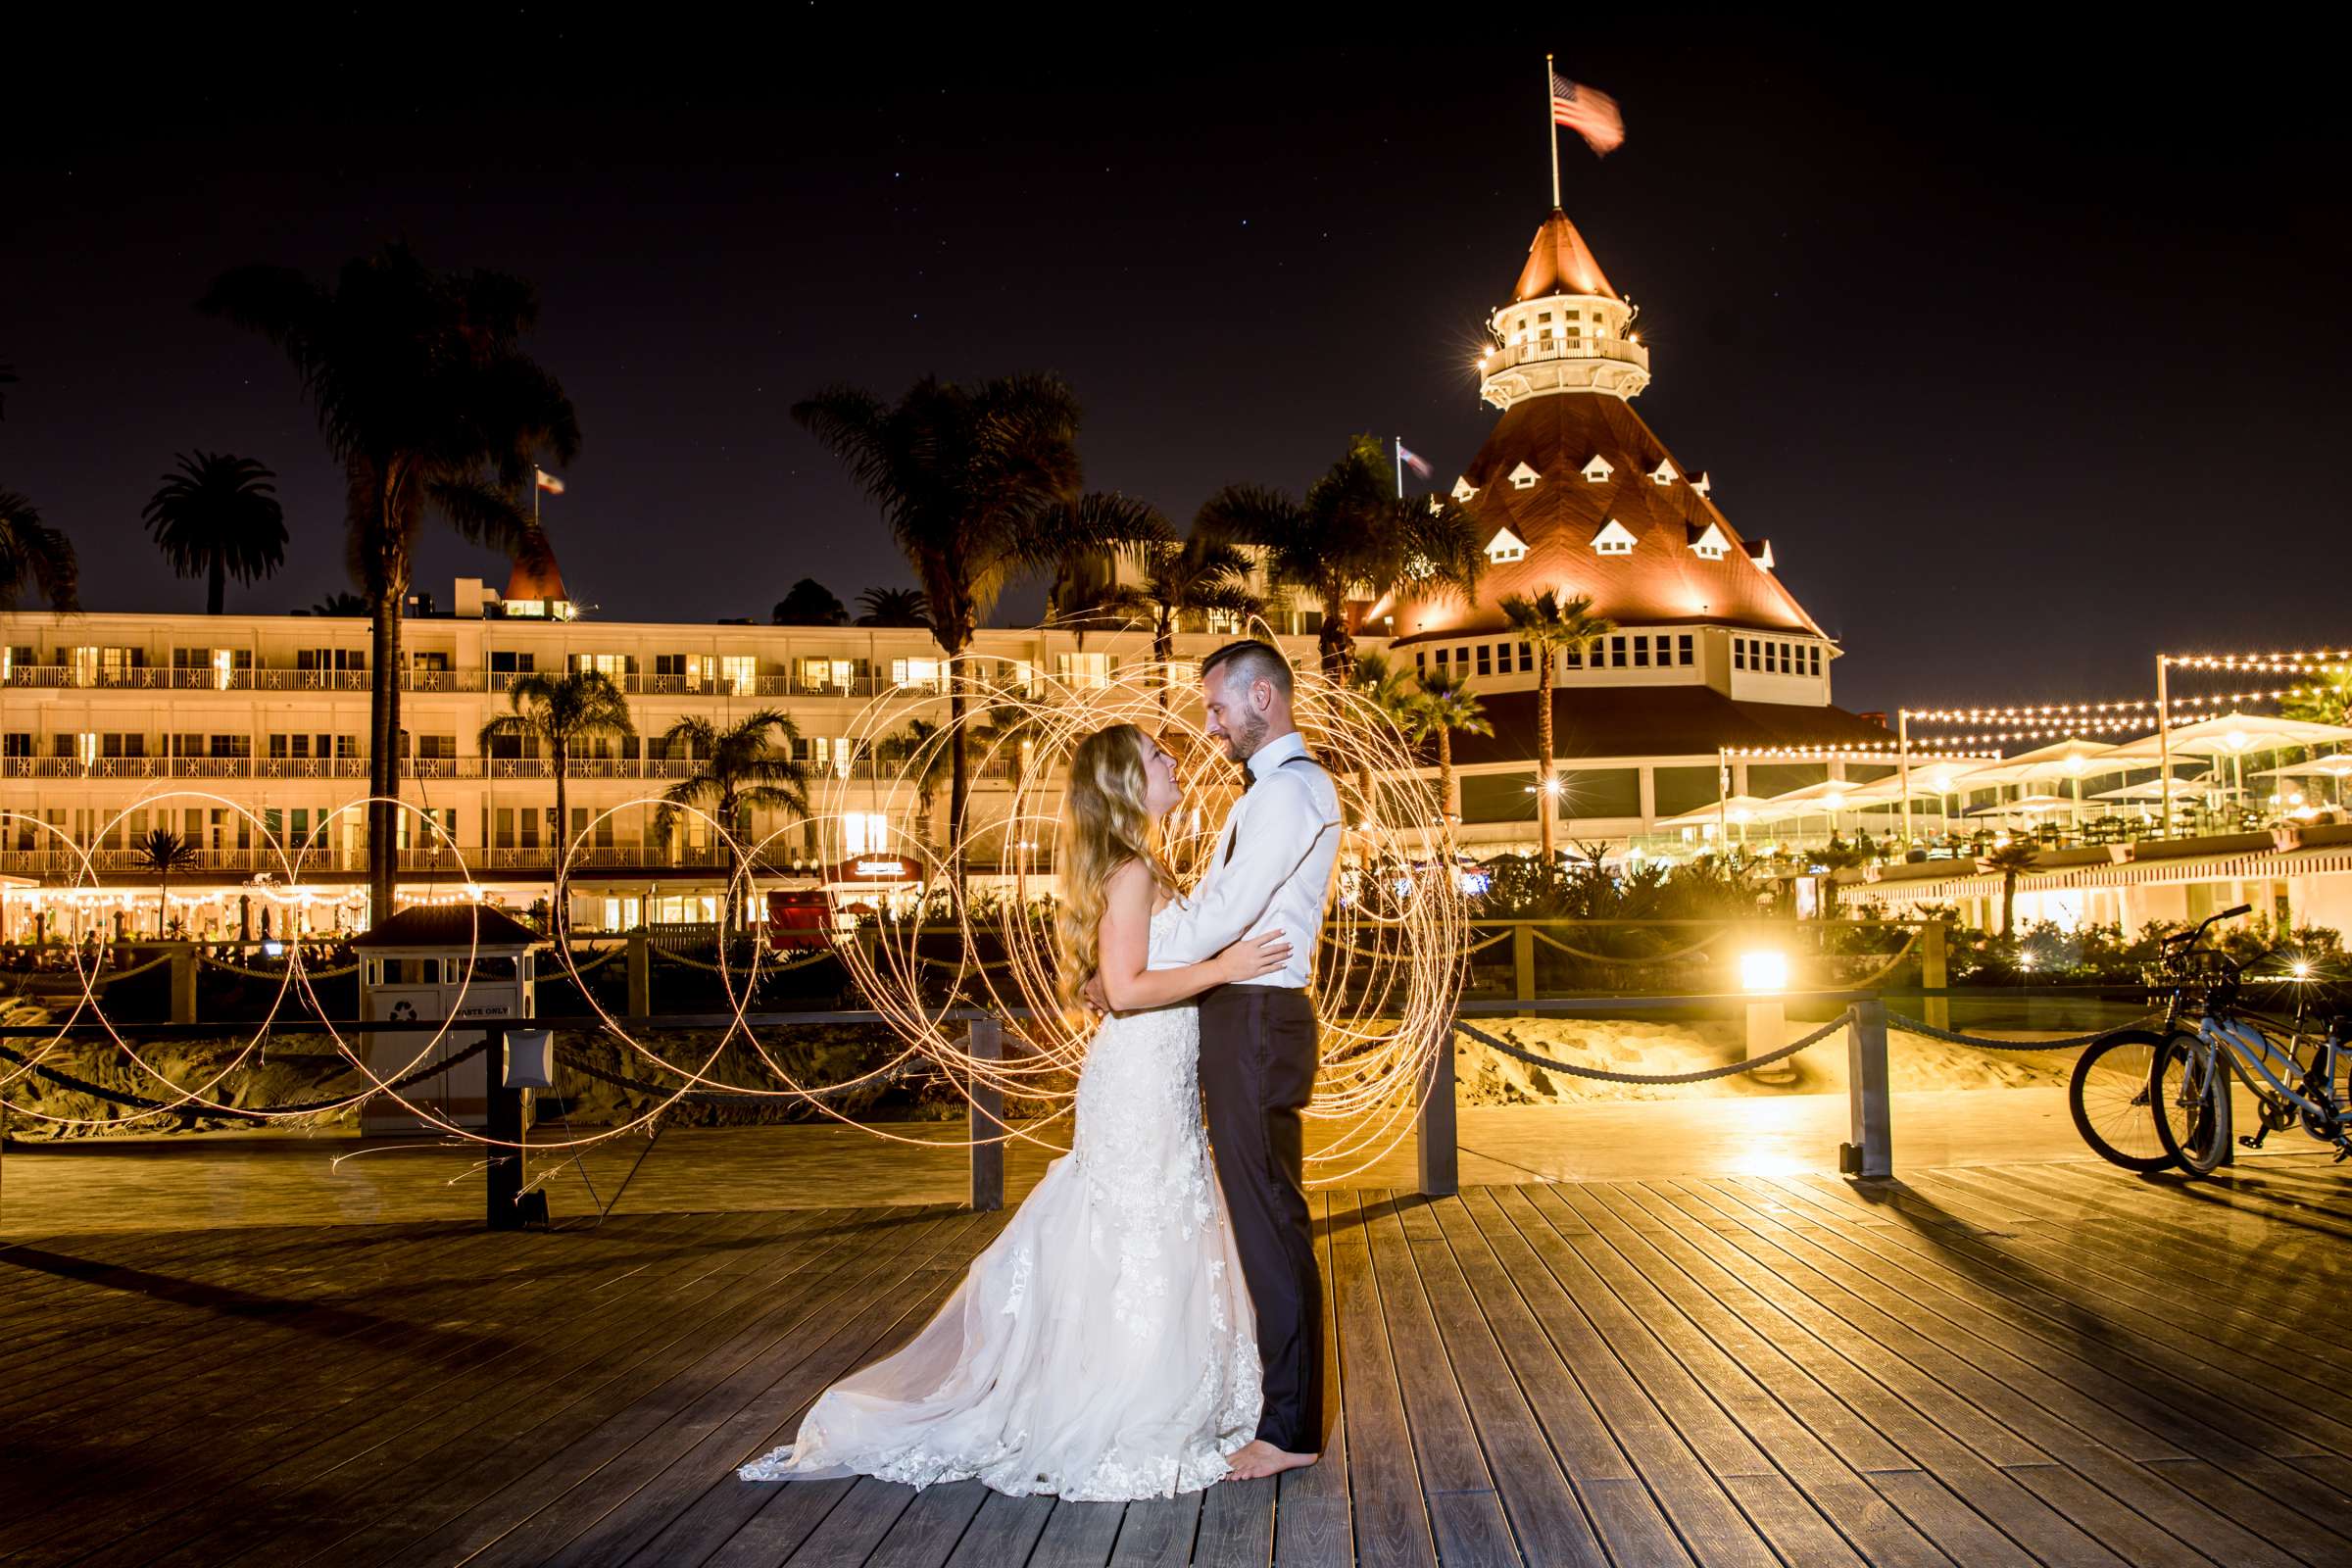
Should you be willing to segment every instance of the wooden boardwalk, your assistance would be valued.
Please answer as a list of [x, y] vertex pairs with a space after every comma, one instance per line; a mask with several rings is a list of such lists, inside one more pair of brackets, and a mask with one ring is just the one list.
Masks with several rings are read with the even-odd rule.
[[1298, 1475], [1123, 1508], [877, 1483], [746, 1486], [732, 1467], [788, 1435], [817, 1389], [911, 1333], [1003, 1221], [941, 1207], [616, 1216], [601, 1228], [500, 1236], [446, 1222], [97, 1232], [0, 1247], [0, 1558], [9, 1564], [664, 1565], [1478, 1564], [2319, 1565], [2352, 1563], [2352, 1174], [2298, 1156], [2261, 1160], [2217, 1183], [2141, 1182], [2085, 1161], [1933, 1170], [1866, 1189], [1807, 1174], [1481, 1188], [1437, 1203], [1375, 1189], [1322, 1195], [1337, 1406], [1327, 1461]]

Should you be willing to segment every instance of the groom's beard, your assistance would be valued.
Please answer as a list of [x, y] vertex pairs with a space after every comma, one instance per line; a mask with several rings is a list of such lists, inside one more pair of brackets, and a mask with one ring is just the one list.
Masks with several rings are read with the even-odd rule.
[[1237, 729], [1229, 727], [1224, 737], [1229, 760], [1244, 763], [1263, 745], [1269, 725], [1264, 717], [1252, 714]]

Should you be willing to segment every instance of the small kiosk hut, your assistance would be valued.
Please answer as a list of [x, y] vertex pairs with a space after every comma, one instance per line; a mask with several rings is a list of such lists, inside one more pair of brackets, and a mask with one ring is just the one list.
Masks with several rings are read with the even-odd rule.
[[[483, 1040], [483, 1030], [466, 1027], [468, 1020], [533, 1017], [535, 1010], [535, 952], [546, 943], [537, 932], [497, 908], [468, 904], [414, 907], [398, 912], [354, 940], [361, 961], [361, 1015], [366, 1021], [450, 1022], [437, 1043], [428, 1031], [368, 1032], [363, 1048], [369, 1071], [386, 1083], [429, 1064], [422, 1054], [430, 1045], [431, 1059], [448, 1061]], [[502, 1070], [492, 1052], [403, 1090], [403, 1098], [472, 1131], [486, 1128], [491, 1075]], [[389, 1096], [377, 1095], [363, 1109], [362, 1130], [368, 1134], [429, 1134], [435, 1129]]]

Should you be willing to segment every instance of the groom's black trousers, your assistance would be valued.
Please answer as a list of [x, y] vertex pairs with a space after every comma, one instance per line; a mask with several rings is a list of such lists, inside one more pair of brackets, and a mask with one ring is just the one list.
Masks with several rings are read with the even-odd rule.
[[1200, 1074], [1214, 1157], [1253, 1306], [1264, 1376], [1264, 1406], [1256, 1436], [1289, 1452], [1320, 1452], [1323, 1421], [1322, 1295], [1303, 1182], [1301, 1111], [1311, 1096], [1317, 1063], [1317, 1027], [1310, 999], [1302, 989], [1229, 984], [1204, 994], [1200, 1000]]

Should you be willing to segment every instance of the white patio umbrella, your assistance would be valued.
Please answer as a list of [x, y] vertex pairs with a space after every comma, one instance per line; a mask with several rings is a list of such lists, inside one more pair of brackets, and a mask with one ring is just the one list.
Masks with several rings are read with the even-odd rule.
[[2113, 760], [2118, 748], [2112, 744], [2073, 737], [2009, 758], [1963, 775], [1960, 783], [1970, 790], [1990, 785], [2070, 782], [2073, 795], [2080, 801], [2082, 779], [2127, 770], [2134, 764], [2132, 759]]
[[2335, 781], [2336, 805], [2343, 803], [2345, 779], [2352, 778], [2352, 755], [2331, 755], [2303, 762], [2266, 769], [2249, 776], [2272, 780], [2276, 789], [2279, 781], [2303, 779]]
[[2199, 799], [2212, 787], [2207, 783], [2175, 777], [2162, 786], [2154, 779], [2095, 793], [2090, 799], [2104, 801], [2152, 802], [2169, 797], [2176, 800]]
[[2352, 777], [2352, 755], [2332, 755], [2306, 761], [2264, 770], [2248, 775], [2259, 778], [2304, 778], [2317, 777], [2337, 778]]
[[1909, 768], [1908, 793], [1900, 771], [1854, 787], [1847, 800], [1850, 806], [1901, 805], [1908, 801], [1929, 800], [1937, 803], [1939, 818], [1948, 831], [1950, 813], [1948, 799], [1964, 775], [1975, 766], [1974, 762], [1939, 760]]
[[1743, 840], [1744, 826], [1766, 824], [1784, 819], [1785, 813], [1770, 801], [1750, 795], [1737, 795], [1653, 823], [1654, 830], [1661, 831], [1692, 827], [1709, 827], [1728, 825], [1737, 831]]
[[2352, 741], [2352, 727], [2234, 711], [2173, 728], [2168, 735], [2152, 735], [2118, 748], [2115, 755], [2142, 759], [2167, 755], [2229, 759], [2234, 775], [2242, 780], [2242, 759], [2249, 753]]
[[1986, 816], [2008, 814], [2023, 814], [2030, 815], [2074, 809], [2075, 803], [2063, 797], [2045, 794], [2023, 797], [2015, 801], [1995, 804], [1971, 810], [1967, 814], [1974, 816]]
[[1767, 819], [1802, 821], [1806, 815], [1823, 814], [1830, 820], [1832, 834], [1837, 832], [1837, 814], [1851, 806], [1853, 793], [1859, 786], [1843, 780], [1825, 780], [1788, 791], [1769, 799], [1764, 804], [1778, 814]]

